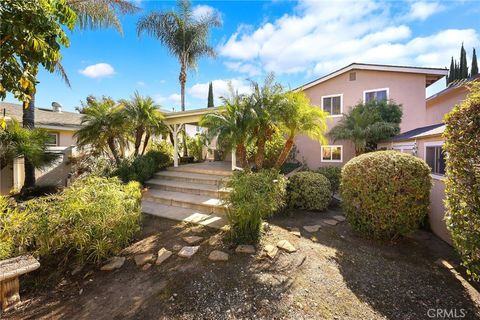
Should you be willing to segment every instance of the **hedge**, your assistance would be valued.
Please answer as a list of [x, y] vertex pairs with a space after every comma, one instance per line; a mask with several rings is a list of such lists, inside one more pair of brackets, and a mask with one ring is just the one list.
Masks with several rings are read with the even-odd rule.
[[158, 171], [171, 165], [172, 160], [171, 155], [163, 151], [152, 150], [143, 155], [129, 158], [122, 161], [117, 168], [113, 171], [112, 176], [117, 176], [124, 182], [137, 181], [143, 184], [149, 179]]
[[336, 193], [339, 190], [341, 177], [341, 167], [333, 166], [329, 166], [325, 167], [321, 167], [314, 171], [323, 175], [329, 180], [331, 187], [332, 193]]
[[305, 171], [306, 172], [298, 172], [293, 174], [289, 179], [287, 187], [288, 203], [289, 207], [310, 210], [322, 211], [327, 208], [331, 200], [332, 193], [329, 180], [323, 175], [318, 173]]

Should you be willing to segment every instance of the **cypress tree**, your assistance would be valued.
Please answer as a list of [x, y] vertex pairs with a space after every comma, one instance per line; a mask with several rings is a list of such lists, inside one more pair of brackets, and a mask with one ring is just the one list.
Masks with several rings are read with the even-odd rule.
[[476, 52], [474, 47], [473, 52], [471, 66], [471, 76], [474, 76], [478, 74], [479, 73], [477, 61]]
[[447, 85], [448, 85], [454, 80], [453, 78], [454, 74], [454, 70], [455, 66], [454, 65], [454, 60], [452, 55], [451, 62], [449, 70], [449, 73], [447, 79]]
[[209, 84], [208, 99], [207, 109], [208, 108], [213, 108], [214, 106], [213, 89], [213, 85], [211, 81]]
[[462, 43], [460, 55], [460, 72], [459, 79], [463, 79], [468, 78], [468, 67], [467, 63], [466, 52]]

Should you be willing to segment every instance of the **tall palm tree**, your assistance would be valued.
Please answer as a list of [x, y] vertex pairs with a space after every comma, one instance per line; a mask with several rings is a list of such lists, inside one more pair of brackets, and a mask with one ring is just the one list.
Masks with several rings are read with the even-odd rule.
[[122, 150], [128, 148], [128, 141], [126, 133], [130, 129], [126, 118], [125, 107], [121, 104], [116, 103], [113, 99], [107, 97], [103, 97], [99, 100], [95, 99], [88, 99], [86, 103], [82, 103], [82, 117], [81, 122], [82, 128], [75, 133], [79, 147], [89, 147], [94, 153], [111, 155], [119, 165], [123, 153]]
[[[187, 79], [187, 71], [190, 69], [196, 70], [198, 59], [203, 56], [216, 57], [214, 49], [208, 43], [209, 30], [213, 27], [218, 27], [222, 24], [219, 17], [216, 13], [208, 14], [198, 18], [194, 17], [192, 6], [190, 0], [177, 0], [177, 11], [157, 12], [152, 12], [140, 19], [137, 25], [137, 32], [139, 36], [144, 32], [159, 40], [162, 44], [166, 46], [172, 55], [178, 59], [180, 66], [179, 80], [181, 91], [181, 110], [185, 112], [185, 87]], [[185, 132], [183, 132], [184, 138], [184, 147], [185, 157], [187, 154]]]
[[228, 98], [220, 97], [223, 105], [219, 110], [205, 115], [200, 122], [200, 125], [208, 129], [208, 138], [218, 137], [218, 144], [222, 145], [231, 150], [235, 148], [239, 158], [241, 168], [248, 169], [248, 165], [246, 149], [246, 144], [254, 117], [252, 111], [245, 99], [247, 98], [235, 92], [230, 82], [229, 87], [230, 94]]
[[160, 106], [154, 102], [154, 100], [150, 97], [143, 97], [136, 91], [130, 100], [123, 100], [119, 101], [125, 106], [125, 111], [129, 121], [132, 124], [134, 133], [134, 157], [139, 154], [141, 145], [143, 140], [142, 154], [143, 154], [147, 146], [151, 136], [165, 127], [163, 123], [164, 115], [159, 111]]
[[326, 143], [325, 135], [327, 131], [326, 119], [328, 114], [319, 108], [310, 104], [310, 101], [303, 91], [291, 92], [285, 94], [284, 99], [281, 103], [277, 105], [278, 111], [277, 111], [279, 123], [279, 127], [287, 138], [284, 147], [277, 160], [274, 167], [278, 169], [283, 165], [293, 147], [295, 137], [300, 134], [304, 134], [322, 144]]

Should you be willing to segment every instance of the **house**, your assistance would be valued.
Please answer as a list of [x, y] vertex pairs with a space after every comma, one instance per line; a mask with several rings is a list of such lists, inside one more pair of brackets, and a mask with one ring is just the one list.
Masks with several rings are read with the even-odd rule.
[[[65, 185], [67, 177], [70, 171], [69, 158], [75, 151], [76, 140], [74, 134], [80, 127], [81, 119], [81, 115], [78, 113], [62, 111], [60, 105], [56, 104], [52, 109], [35, 108], [35, 127], [44, 128], [50, 133], [50, 139], [48, 151], [61, 154], [58, 160], [48, 168], [36, 171], [37, 184], [41, 186], [44, 185]], [[11, 189], [19, 190], [23, 185], [24, 177], [23, 158], [17, 158], [13, 164], [6, 167], [0, 171], [0, 194], [8, 194]], [[17, 104], [0, 102], [0, 113], [10, 118], [22, 122], [23, 109], [21, 104]]]
[[[402, 133], [425, 125], [427, 113], [425, 88], [448, 74], [448, 70], [443, 68], [429, 68], [371, 64], [353, 63], [311, 82], [301, 86], [295, 90], [303, 90], [310, 99], [312, 104], [317, 105], [329, 113], [327, 123], [329, 128], [333, 128], [348, 110], [360, 102], [375, 99], [390, 99], [402, 105], [403, 115], [400, 127]], [[330, 139], [328, 145], [321, 146], [316, 142], [305, 136], [301, 136], [296, 139], [297, 160], [305, 163], [309, 168], [313, 169], [323, 166], [342, 166], [356, 155], [353, 144], [349, 141], [334, 141]]]

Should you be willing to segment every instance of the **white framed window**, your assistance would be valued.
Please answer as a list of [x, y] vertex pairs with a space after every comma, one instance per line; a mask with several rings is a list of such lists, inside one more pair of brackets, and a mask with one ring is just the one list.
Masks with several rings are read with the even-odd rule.
[[365, 90], [363, 93], [363, 99], [364, 103], [371, 102], [369, 101], [375, 100], [380, 101], [389, 99], [389, 88], [377, 88], [379, 89]]
[[324, 162], [342, 162], [343, 160], [343, 146], [341, 145], [324, 145], [326, 146], [321, 146], [321, 161]]
[[59, 144], [59, 134], [57, 133], [50, 132], [48, 133], [49, 137], [48, 140], [46, 144], [46, 145], [51, 146], [58, 146]]
[[321, 104], [322, 110], [328, 112], [330, 117], [331, 116], [342, 116], [343, 110], [343, 94], [336, 94], [334, 95], [322, 96], [321, 100]]
[[445, 154], [443, 150], [443, 141], [436, 141], [432, 142], [426, 142], [424, 145], [424, 158], [425, 162], [429, 165], [431, 169], [431, 173], [434, 178], [443, 178], [445, 175], [446, 162], [445, 161]]

